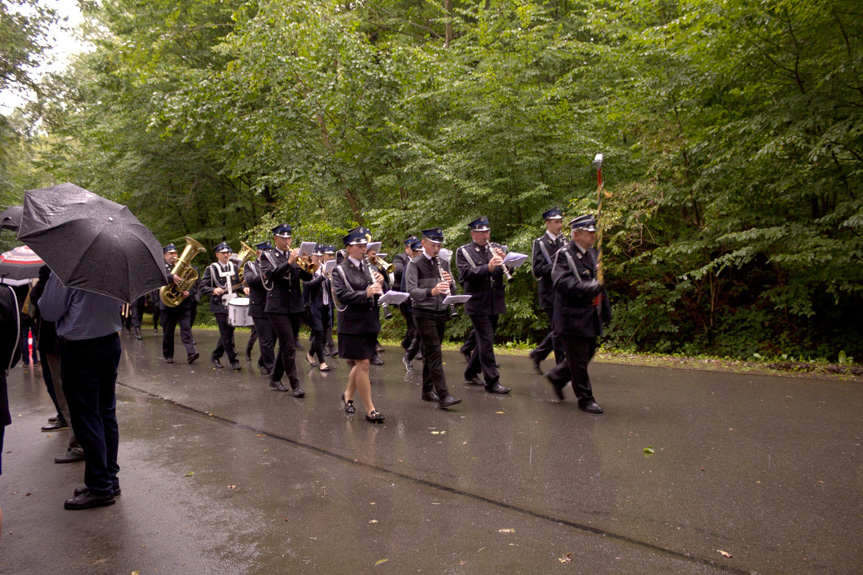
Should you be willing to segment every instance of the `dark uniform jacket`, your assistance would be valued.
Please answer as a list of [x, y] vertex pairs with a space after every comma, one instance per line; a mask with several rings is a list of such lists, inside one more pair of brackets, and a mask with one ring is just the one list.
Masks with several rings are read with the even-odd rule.
[[[229, 280], [233, 288], [233, 292], [238, 293], [241, 289], [236, 265], [231, 261], [223, 267], [218, 262], [214, 262], [207, 267], [199, 284], [200, 294], [209, 296], [209, 310], [215, 314], [228, 314], [227, 306], [222, 303], [222, 296], [217, 296], [213, 295], [213, 289], [220, 287], [227, 290]], [[230, 265], [234, 273], [229, 277], [222, 277], [220, 273], [224, 268], [228, 268]]]
[[465, 292], [473, 297], [465, 303], [465, 312], [469, 315], [502, 315], [506, 310], [504, 285], [505, 280], [502, 266], [498, 266], [492, 273], [487, 265], [494, 256], [488, 245], [480, 247], [474, 241], [456, 250], [456, 262], [459, 273], [459, 280]]
[[[175, 307], [170, 307], [160, 300], [159, 290], [155, 290], [152, 293], [154, 304], [154, 309], [157, 307], [162, 310], [166, 310], [191, 309], [191, 303], [196, 294], [197, 286], [200, 282], [200, 280], [189, 289], [190, 294], [189, 297], [183, 299], [179, 305]], [[166, 261], [165, 265], [168, 281], [168, 285], [174, 285], [174, 276], [171, 272], [174, 266], [169, 264]]]
[[309, 315], [308, 318], [311, 328], [316, 331], [323, 331], [324, 327], [323, 315], [324, 313], [323, 294], [325, 290], [329, 295], [330, 289], [330, 282], [324, 274], [321, 273], [314, 276], [314, 279], [304, 282], [303, 296], [307, 306]]
[[[443, 294], [432, 295], [431, 291], [440, 281], [441, 274], [432, 260], [421, 254], [409, 262], [405, 272], [405, 283], [407, 292], [411, 295], [413, 309], [415, 313], [432, 312], [446, 312], [449, 308], [441, 302], [447, 297]], [[440, 268], [451, 275], [449, 263], [437, 257], [436, 259]], [[450, 286], [450, 293], [455, 295], [456, 289], [454, 281]]]
[[[258, 261], [250, 261], [245, 263], [244, 272], [244, 283], [250, 288], [249, 297], [249, 313], [252, 318], [262, 319], [266, 318], [265, 306], [267, 297], [267, 291], [263, 284], [262, 279], [261, 270], [262, 264]], [[264, 257], [262, 252], [262, 258]]]
[[[552, 278], [555, 292], [554, 303], [553, 329], [556, 336], [573, 335], [583, 337], [596, 337], [602, 334], [602, 324], [611, 321], [611, 307], [604, 287], [596, 281], [596, 263], [597, 252], [593, 248], [582, 254], [575, 242], [570, 242], [566, 247], [558, 251], [553, 264]], [[575, 268], [573, 272], [566, 254], [569, 254]], [[599, 307], [595, 305], [597, 295], [601, 295]]]
[[350, 259], [346, 259], [343, 263], [332, 271], [332, 290], [339, 307], [338, 333], [359, 334], [380, 333], [380, 327], [379, 310], [374, 298], [366, 297], [366, 289], [373, 283], [365, 263], [362, 270], [358, 269]]
[[303, 312], [305, 307], [302, 294], [301, 280], [312, 280], [313, 276], [300, 269], [298, 265], [289, 263], [289, 252], [280, 253], [276, 248], [263, 253], [261, 258], [263, 282], [268, 291], [265, 311], [269, 314], [298, 314]]
[[545, 232], [541, 237], [534, 240], [532, 250], [532, 273], [538, 280], [538, 296], [540, 309], [552, 311], [554, 303], [554, 289], [551, 275], [555, 253], [564, 245], [562, 234], [559, 234], [556, 240], [552, 240]]
[[16, 365], [21, 356], [19, 343], [20, 339], [20, 306], [24, 303], [18, 301], [13, 290], [8, 286], [0, 284], [0, 426], [5, 426], [11, 424], [11, 419], [8, 407], [8, 398], [6, 382], [6, 371]]

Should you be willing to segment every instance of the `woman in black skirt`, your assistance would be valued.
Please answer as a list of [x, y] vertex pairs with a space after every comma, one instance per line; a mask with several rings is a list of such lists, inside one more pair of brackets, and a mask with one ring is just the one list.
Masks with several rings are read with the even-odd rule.
[[376, 296], [382, 294], [382, 277], [376, 272], [372, 272], [364, 260], [368, 230], [358, 227], [343, 238], [347, 258], [332, 272], [332, 289], [338, 306], [338, 337], [339, 355], [351, 365], [347, 389], [341, 397], [346, 413], [354, 413], [353, 396], [357, 391], [366, 408], [366, 420], [373, 423], [384, 423], [384, 416], [373, 406], [369, 375], [370, 360], [374, 356], [377, 336], [380, 331], [379, 313]]

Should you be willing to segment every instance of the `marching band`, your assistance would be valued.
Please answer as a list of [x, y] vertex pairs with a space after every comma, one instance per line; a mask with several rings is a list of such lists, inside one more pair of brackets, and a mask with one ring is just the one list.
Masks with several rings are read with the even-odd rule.
[[[422, 360], [422, 400], [434, 402], [446, 410], [462, 402], [447, 389], [441, 351], [447, 320], [458, 315], [456, 306], [461, 304], [473, 327], [462, 349], [467, 361], [463, 380], [494, 394], [509, 394], [512, 388], [502, 385], [493, 346], [499, 317], [506, 312], [505, 286], [528, 256], [508, 253], [507, 247], [490, 241], [491, 225], [484, 215], [467, 224], [472, 241], [452, 251], [443, 249], [444, 233], [441, 227], [427, 228], [404, 239], [403, 250], [388, 264], [378, 242], [372, 242], [371, 230], [361, 226], [350, 230], [342, 239], [343, 247], [337, 253], [333, 245], [303, 242], [303, 249], [292, 247], [292, 227], [285, 222], [272, 229], [272, 241], [246, 246], [236, 255], [225, 241], [215, 247], [216, 261], [207, 266], [200, 281], [191, 260], [205, 248], [190, 237], [181, 257], [172, 243], [163, 248], [169, 283], [159, 291], [161, 317], [164, 327], [163, 354], [167, 363], [173, 363], [174, 329], [178, 323], [190, 365], [199, 357], [191, 334], [190, 303], [196, 293], [207, 295], [219, 328], [220, 340], [210, 359], [216, 368], [223, 368], [220, 359], [225, 353], [234, 371], [241, 370], [234, 344], [234, 328], [251, 325], [260, 347], [259, 371], [269, 379], [269, 389], [305, 397], [297, 374], [296, 355], [300, 322], [308, 323], [311, 334], [306, 361], [323, 372], [331, 371], [325, 357], [341, 357], [351, 367], [342, 401], [345, 413], [356, 413], [355, 396], [361, 400], [367, 422], [384, 423], [385, 417], [373, 404], [369, 366], [382, 363], [378, 357], [382, 309], [387, 319], [392, 316], [391, 308], [398, 307], [406, 322], [403, 363], [407, 372], [413, 371], [413, 359]], [[611, 320], [611, 308], [597, 269], [596, 221], [590, 213], [571, 220], [569, 235], [562, 233], [564, 212], [556, 206], [541, 214], [547, 231], [533, 242], [531, 271], [538, 282], [539, 307], [547, 314], [551, 331], [530, 356], [535, 372], [542, 373], [540, 364], [553, 350], [556, 365], [546, 376], [557, 398], [563, 400], [563, 388], [571, 381], [581, 410], [596, 414], [603, 411], [595, 401], [587, 371], [604, 324]], [[338, 332], [338, 349], [333, 345], [333, 327]], [[282, 375], [287, 375], [290, 389], [282, 384]], [[245, 358], [251, 360], [252, 337]]]

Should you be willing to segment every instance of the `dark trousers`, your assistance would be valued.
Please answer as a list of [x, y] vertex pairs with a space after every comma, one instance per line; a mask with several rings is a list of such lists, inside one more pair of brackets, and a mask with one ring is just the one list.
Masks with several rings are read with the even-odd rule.
[[113, 493], [114, 487], [118, 486], [117, 475], [119, 468], [117, 461], [119, 435], [115, 409], [116, 405], [115, 390], [117, 370], [121, 355], [121, 345], [117, 333], [104, 337], [78, 341], [63, 341], [61, 365], [63, 388], [69, 406], [71, 421], [75, 436], [83, 449], [85, 460], [85, 472], [84, 483], [94, 495], [107, 495]]
[[430, 314], [420, 313], [415, 311], [412, 316], [416, 323], [416, 330], [422, 342], [423, 358], [423, 381], [422, 390], [424, 394], [434, 390], [441, 398], [448, 392], [442, 363], [441, 343], [443, 339], [447, 319], [447, 312]]
[[482, 372], [486, 386], [490, 386], [499, 381], [499, 374], [493, 349], [494, 335], [498, 322], [498, 315], [470, 315], [473, 326], [473, 331], [476, 343], [465, 371], [465, 378], [469, 381]]
[[412, 361], [419, 353], [422, 348], [424, 353], [423, 342], [423, 332], [418, 327], [418, 321], [416, 312], [408, 315], [408, 321], [414, 324], [414, 336], [406, 350], [406, 354], [408, 361]]
[[[245, 350], [246, 352], [246, 356], [250, 358], [254, 347], [254, 345], [258, 338], [257, 329], [256, 325], [251, 326], [251, 333]], [[254, 317], [253, 319], [253, 325], [254, 323]]]
[[146, 296], [140, 296], [136, 301], [131, 303], [131, 323], [132, 327], [136, 327], [140, 328], [146, 299]]
[[163, 355], [166, 359], [174, 357], [174, 340], [175, 328], [179, 323], [181, 340], [185, 348], [187, 356], [196, 352], [191, 331], [191, 316], [189, 307], [177, 307], [162, 309], [163, 338], [162, 347], [163, 351]]
[[405, 320], [406, 326], [406, 333], [401, 342], [402, 348], [406, 350], [410, 347], [412, 343], [416, 338], [416, 325], [411, 312], [407, 303], [403, 303], [398, 306], [400, 311]]
[[460, 348], [459, 353], [471, 355], [476, 346], [476, 337], [474, 329], [471, 329], [468, 333], [463, 344]]
[[274, 351], [275, 339], [274, 332], [271, 324], [269, 318], [265, 317], [259, 318], [254, 316], [253, 320], [258, 338], [260, 357], [258, 361], [259, 367], [266, 369], [267, 373], [272, 373], [275, 363], [275, 355]]
[[322, 330], [315, 330], [313, 325], [314, 321], [310, 322], [311, 334], [309, 342], [310, 346], [309, 355], [317, 357], [319, 363], [324, 363], [324, 352], [325, 338], [324, 334], [331, 329], [330, 323], [330, 313], [329, 306], [326, 305], [321, 308], [321, 314]]
[[583, 406], [594, 400], [591, 383], [588, 373], [588, 365], [595, 353], [597, 344], [597, 337], [584, 337], [565, 335], [560, 338], [567, 357], [546, 374], [547, 378], [557, 387], [562, 389], [568, 381], [572, 380], [572, 386], [578, 400], [579, 405]]
[[220, 335], [218, 346], [212, 353], [211, 358], [216, 359], [221, 358], [223, 354], [227, 353], [229, 362], [233, 364], [236, 360], [236, 353], [234, 347], [234, 332], [235, 328], [228, 323], [228, 317], [227, 313], [214, 313], [217, 323]]
[[[551, 352], [554, 351], [555, 363], [558, 364], [563, 360], [565, 355], [562, 344], [559, 339], [554, 337], [553, 331], [550, 326], [549, 331], [537, 348], [533, 349], [533, 354], [539, 362], [546, 359]], [[552, 325], [553, 313], [553, 309], [546, 309], [545, 311], [549, 321], [549, 326]]]
[[292, 387], [299, 386], [295, 358], [296, 354], [294, 334], [294, 324], [298, 326], [301, 319], [301, 314], [268, 314], [273, 331], [279, 344], [279, 348], [274, 367], [270, 376], [271, 381], [280, 381], [283, 374], [286, 374]]

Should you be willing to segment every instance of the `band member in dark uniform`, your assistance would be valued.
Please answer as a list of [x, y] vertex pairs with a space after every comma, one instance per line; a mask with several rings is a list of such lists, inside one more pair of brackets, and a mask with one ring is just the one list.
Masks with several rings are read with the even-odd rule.
[[545, 311], [549, 320], [549, 332], [537, 348], [529, 352], [535, 373], [542, 374], [540, 363], [553, 351], [555, 355], [555, 364], [563, 360], [563, 352], [562, 345], [553, 336], [553, 331], [551, 327], [554, 309], [554, 292], [551, 276], [554, 254], [564, 245], [565, 241], [561, 235], [563, 212], [559, 207], [553, 207], [542, 214], [547, 231], [533, 242], [532, 255], [532, 273], [538, 281], [538, 295], [540, 308]]
[[[399, 309], [406, 322], [406, 333], [401, 342], [401, 346], [406, 351], [402, 361], [407, 371], [413, 371], [412, 361], [420, 349], [420, 342], [418, 338], [415, 322], [412, 313], [411, 299], [409, 298], [399, 305]], [[402, 292], [407, 291], [404, 279], [404, 271], [409, 261], [422, 253], [422, 245], [419, 239], [412, 235], [404, 241], [405, 246], [404, 252], [396, 255], [393, 260], [394, 270], [395, 288]]]
[[[465, 305], [465, 311], [471, 317], [476, 343], [465, 371], [465, 380], [472, 385], [484, 385], [487, 392], [503, 394], [509, 393], [511, 389], [500, 384], [493, 347], [495, 331], [499, 316], [506, 311], [504, 284], [503, 256], [490, 246], [490, 227], [488, 219], [484, 216], [476, 219], [469, 224], [472, 241], [456, 250], [456, 260], [459, 273], [459, 280], [467, 294], [473, 296]], [[484, 382], [478, 377], [481, 370], [484, 377]]]
[[[320, 371], [325, 372], [330, 370], [324, 359], [324, 331], [329, 328], [331, 295], [330, 290], [330, 282], [322, 268], [322, 262], [324, 245], [316, 244], [312, 258], [312, 262], [319, 265], [314, 273], [314, 279], [304, 283], [303, 296], [308, 312], [307, 319], [311, 330], [310, 349], [306, 359], [312, 367], [318, 366]], [[317, 362], [314, 361], [317, 356]]]
[[373, 405], [369, 375], [370, 361], [374, 355], [377, 336], [380, 331], [379, 309], [376, 296], [382, 295], [383, 278], [376, 270], [372, 270], [364, 260], [367, 241], [366, 234], [359, 230], [345, 236], [343, 240], [347, 258], [332, 272], [332, 285], [335, 302], [339, 307], [338, 337], [339, 355], [351, 364], [347, 388], [342, 397], [344, 408], [347, 413], [354, 413], [353, 396], [358, 392], [366, 409], [366, 420], [373, 423], [384, 423], [384, 417]]
[[449, 306], [442, 304], [445, 297], [456, 292], [456, 287], [451, 275], [449, 263], [440, 259], [438, 254], [444, 240], [442, 228], [431, 228], [422, 231], [422, 239], [423, 253], [408, 263], [405, 272], [405, 284], [407, 292], [411, 295], [413, 315], [423, 348], [423, 385], [421, 398], [425, 401], [437, 401], [442, 409], [462, 402], [449, 393], [446, 384], [442, 362], [441, 343], [443, 339], [446, 323], [450, 316]]
[[211, 355], [211, 361], [217, 369], [223, 368], [220, 359], [225, 352], [234, 371], [239, 371], [241, 367], [234, 348], [234, 327], [229, 324], [227, 307], [222, 296], [230, 292], [237, 293], [241, 287], [236, 266], [230, 259], [232, 251], [226, 242], [221, 242], [214, 250], [218, 261], [207, 266], [200, 284], [200, 294], [209, 296], [209, 311], [214, 314], [219, 328], [220, 338], [218, 345]]
[[134, 337], [138, 340], [142, 340], [141, 325], [147, 295], [146, 294], [141, 296], [131, 303], [131, 323]]
[[554, 306], [555, 312], [553, 323], [555, 337], [561, 339], [566, 356], [565, 360], [555, 366], [546, 376], [551, 383], [558, 398], [563, 400], [563, 389], [570, 379], [580, 409], [589, 413], [600, 414], [604, 411], [595, 401], [588, 372], [588, 365], [594, 355], [603, 324], [611, 320], [611, 307], [604, 286], [596, 280], [597, 253], [593, 246], [596, 240], [596, 219], [590, 214], [574, 218], [570, 223], [572, 241], [558, 252], [553, 263]]
[[297, 398], [304, 397], [305, 393], [300, 386], [295, 361], [296, 351], [294, 337], [302, 317], [304, 306], [300, 280], [310, 280], [314, 277], [300, 268], [297, 264], [299, 249], [291, 250], [291, 225], [281, 224], [274, 228], [273, 249], [263, 252], [261, 260], [262, 267], [263, 285], [268, 292], [265, 309], [279, 344], [279, 349], [273, 371], [271, 372], [269, 386], [271, 390], [288, 391], [281, 383], [282, 374], [287, 374], [293, 394]]
[[[181, 303], [175, 307], [168, 306], [160, 299], [157, 290], [153, 295], [158, 303], [156, 307], [161, 311], [161, 317], [163, 328], [163, 340], [162, 345], [163, 355], [167, 363], [173, 363], [174, 347], [174, 334], [176, 326], [180, 325], [180, 337], [187, 353], [187, 362], [191, 364], [200, 357], [195, 348], [191, 328], [191, 289], [183, 292], [183, 298]], [[171, 272], [178, 259], [177, 249], [172, 242], [163, 248], [163, 255], [169, 282], [182, 283], [182, 278], [174, 276]]]
[[249, 313], [252, 318], [258, 338], [260, 353], [258, 364], [262, 375], [269, 375], [273, 371], [275, 363], [274, 346], [274, 333], [265, 309], [267, 291], [263, 285], [261, 271], [262, 265], [261, 261], [263, 252], [273, 248], [269, 241], [256, 244], [257, 256], [257, 261], [247, 261], [244, 268], [244, 282], [247, 286], [249, 299]]

